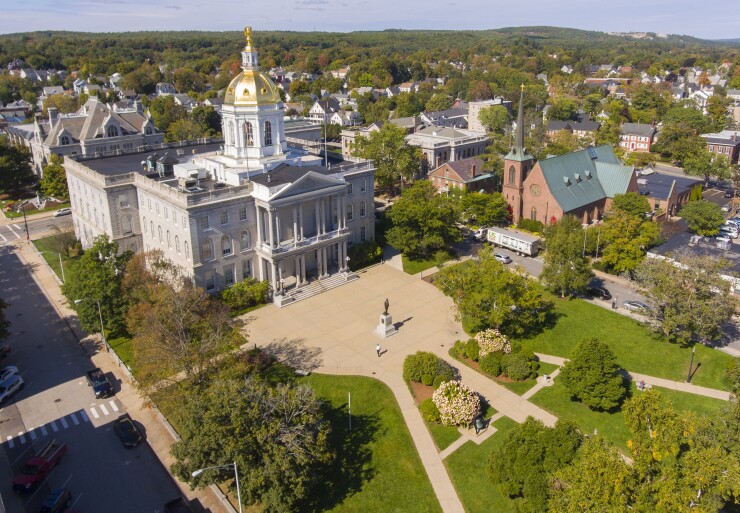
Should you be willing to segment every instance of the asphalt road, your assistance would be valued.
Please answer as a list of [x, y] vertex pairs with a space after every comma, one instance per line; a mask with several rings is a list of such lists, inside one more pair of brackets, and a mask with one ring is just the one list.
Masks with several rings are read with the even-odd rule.
[[[72, 229], [72, 216], [63, 216], [61, 217], [47, 217], [35, 218], [31, 217], [27, 218], [28, 229], [31, 240], [39, 238], [42, 234], [46, 234], [52, 231], [55, 227]], [[0, 246], [6, 246], [25, 239], [26, 235], [23, 218], [19, 218], [10, 220], [3, 220], [0, 217]]]
[[12, 323], [9, 344], [12, 352], [1, 364], [17, 366], [26, 384], [25, 388], [0, 409], [0, 442], [11, 469], [3, 468], [1, 474], [8, 477], [16, 472], [29, 456], [53, 439], [65, 442], [70, 452], [63, 461], [50, 475], [46, 483], [31, 495], [20, 498], [12, 493], [9, 478], [0, 483], [0, 490], [8, 513], [36, 513], [41, 502], [51, 489], [62, 486], [72, 491], [74, 504], [71, 511], [119, 513], [159, 512], [165, 501], [180, 494], [170, 475], [145, 443], [134, 449], [125, 449], [112, 431], [112, 422], [126, 410], [114, 397], [96, 400], [84, 377], [84, 372], [93, 366], [63, 320], [58, 315], [10, 247], [0, 247], [0, 296], [12, 306], [5, 312]]

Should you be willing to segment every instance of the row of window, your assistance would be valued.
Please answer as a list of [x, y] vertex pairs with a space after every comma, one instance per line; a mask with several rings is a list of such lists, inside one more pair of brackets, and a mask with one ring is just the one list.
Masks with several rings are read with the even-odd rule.
[[[201, 244], [201, 261], [213, 260], [215, 258], [213, 241], [207, 237]], [[221, 255], [224, 257], [230, 256], [234, 253], [233, 242], [231, 236], [225, 233], [221, 238]], [[246, 230], [241, 232], [239, 244], [240, 251], [243, 252], [248, 251], [251, 247], [251, 236], [250, 231]]]
[[708, 151], [717, 153], [718, 154], [724, 153], [727, 154], [731, 154], [732, 152], [732, 148], [728, 146], [717, 145], [716, 148], [716, 152], [715, 150], [715, 146], [713, 145], [708, 145]]
[[[200, 217], [199, 221], [201, 230], [205, 231], [211, 228], [210, 222], [210, 218], [208, 214], [207, 214]], [[228, 210], [222, 210], [219, 215], [220, 223], [222, 225], [228, 225], [230, 219]], [[243, 206], [239, 208], [239, 222], [246, 222], [248, 218], [247, 215], [247, 206]]]
[[[246, 146], [250, 147], [254, 146], [254, 128], [252, 122], [243, 122], [243, 131], [244, 133]], [[263, 127], [263, 146], [273, 146], [272, 125], [270, 121], [265, 121]], [[236, 133], [234, 132], [233, 123], [229, 122], [228, 124], [227, 137], [232, 137], [233, 135], [234, 140], [229, 142], [236, 145]]]
[[[144, 234], [149, 234], [154, 240], [155, 234], [161, 246], [162, 245], [166, 244], [167, 249], [173, 249], [171, 233], [168, 229], [163, 237], [163, 230], [160, 224], [157, 226], [156, 233], [153, 221], [150, 221], [147, 226], [146, 217], [143, 220], [143, 228]], [[174, 235], [174, 248], [177, 253], [181, 255], [181, 249], [179, 235]], [[190, 249], [188, 241], [184, 241], [184, 251], [186, 260], [190, 261]]]
[[[236, 271], [234, 263], [223, 267], [222, 272], [225, 287], [229, 287], [236, 283]], [[241, 262], [241, 281], [252, 277], [252, 264], [250, 259], [246, 259]], [[207, 271], [205, 274], [205, 289], [208, 291], [213, 291], [216, 287], [216, 275], [215, 271]]]

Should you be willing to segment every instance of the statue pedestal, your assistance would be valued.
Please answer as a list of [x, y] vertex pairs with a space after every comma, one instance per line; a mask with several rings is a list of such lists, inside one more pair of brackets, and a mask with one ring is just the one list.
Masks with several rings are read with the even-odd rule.
[[376, 328], [375, 332], [383, 338], [387, 338], [397, 333], [397, 331], [392, 321], [392, 316], [389, 314], [381, 314], [380, 317], [379, 323]]

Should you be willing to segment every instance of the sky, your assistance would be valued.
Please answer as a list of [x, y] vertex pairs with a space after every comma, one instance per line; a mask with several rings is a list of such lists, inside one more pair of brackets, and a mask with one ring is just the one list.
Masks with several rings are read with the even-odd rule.
[[345, 32], [394, 28], [461, 30], [543, 25], [610, 32], [650, 32], [688, 35], [706, 39], [740, 38], [740, 10], [733, 0], [565, 0], [240, 0], [1, 0], [0, 33], [52, 30], [103, 32], [189, 30], [219, 31], [238, 30], [249, 24], [256, 30], [327, 31]]

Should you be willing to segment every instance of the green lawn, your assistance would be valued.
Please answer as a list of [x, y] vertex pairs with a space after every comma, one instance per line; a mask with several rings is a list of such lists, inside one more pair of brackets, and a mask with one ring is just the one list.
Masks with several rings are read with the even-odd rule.
[[62, 275], [60, 264], [60, 254], [62, 263], [66, 270], [71, 260], [75, 260], [77, 258], [71, 259], [64, 254], [57, 251], [57, 246], [54, 241], [55, 235], [31, 241], [35, 246], [52, 269], [61, 281]]
[[133, 354], [133, 348], [131, 339], [127, 334], [108, 333], [106, 336], [109, 344], [118, 357], [133, 371], [134, 370], [133, 365], [134, 361]]
[[[492, 378], [497, 384], [501, 385], [520, 396], [527, 392], [536, 385], [536, 378], [529, 379], [522, 381], [508, 381], [500, 380], [496, 378]], [[538, 371], [538, 376], [551, 373], [558, 368], [558, 365], [540, 362], [540, 367]]]
[[[586, 433], [593, 433], [595, 429], [603, 436], [627, 453], [627, 444], [630, 434], [625, 424], [622, 412], [618, 411], [613, 413], [592, 411], [582, 403], [571, 400], [570, 395], [556, 378], [554, 386], [543, 388], [530, 398], [531, 402], [549, 411], [561, 419], [569, 419], [575, 421], [582, 431]], [[715, 414], [727, 402], [719, 400], [682, 392], [655, 387], [665, 397], [671, 402], [677, 411], [693, 411], [700, 414], [709, 415]], [[633, 384], [631, 388], [631, 394], [640, 393]]]
[[[669, 343], [638, 321], [579, 299], [563, 300], [553, 296], [548, 297], [554, 302], [557, 321], [551, 328], [545, 328], [542, 333], [521, 341], [524, 348], [537, 352], [569, 358], [572, 349], [582, 340], [594, 337], [608, 344], [614, 352], [621, 366], [630, 371], [678, 381], [685, 381], [692, 350]], [[693, 384], [718, 389], [728, 389], [723, 380], [724, 365], [733, 357], [722, 352], [697, 344], [694, 363], [701, 363], [692, 380]]]
[[452, 426], [444, 426], [441, 424], [433, 422], [429, 422], [425, 420], [425, 422], [439, 451], [444, 450], [454, 442], [461, 437], [461, 435], [457, 428]]
[[467, 513], [507, 513], [514, 512], [513, 502], [502, 494], [497, 487], [491, 483], [486, 473], [486, 468], [490, 453], [503, 442], [504, 434], [516, 426], [516, 422], [506, 417], [503, 417], [492, 424], [498, 431], [479, 446], [469, 441], [448, 456], [444, 461], [450, 477]]
[[426, 259], [418, 260], [409, 258], [405, 255], [402, 255], [403, 269], [407, 274], [413, 275], [439, 265], [450, 259], [454, 258], [454, 255], [448, 254], [446, 259], [441, 261], [433, 257]]
[[[319, 511], [342, 512], [413, 512], [424, 513], [442, 511], [440, 507], [394, 397], [386, 385], [374, 379], [354, 376], [333, 376], [314, 374], [300, 380], [311, 385], [318, 394], [331, 404], [332, 442], [337, 454], [336, 463], [324, 494], [319, 499]], [[352, 431], [348, 427], [347, 401], [351, 392], [352, 416]]]

